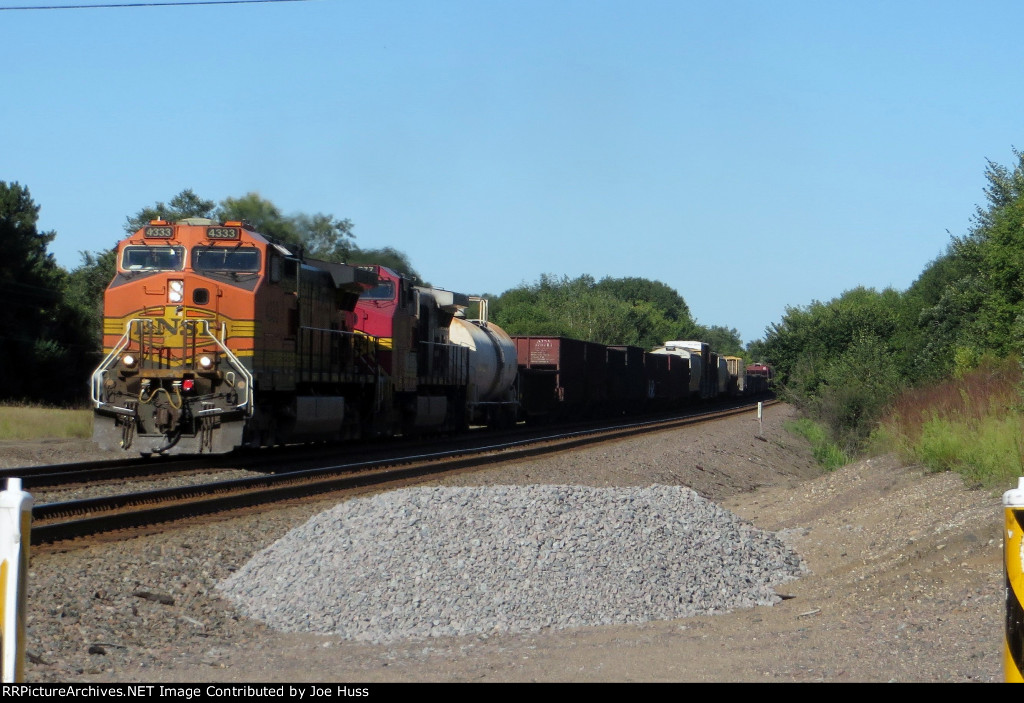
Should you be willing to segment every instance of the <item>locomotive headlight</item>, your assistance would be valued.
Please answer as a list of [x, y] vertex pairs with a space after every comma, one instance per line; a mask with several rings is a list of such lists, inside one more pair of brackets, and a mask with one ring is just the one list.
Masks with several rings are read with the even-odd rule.
[[125, 354], [122, 358], [122, 363], [125, 367], [129, 368], [133, 368], [137, 363], [137, 359], [133, 355], [129, 354]]
[[208, 370], [212, 368], [213, 364], [213, 357], [206, 355], [204, 355], [199, 358], [199, 363], [200, 367], [204, 370]]
[[182, 303], [184, 296], [184, 284], [183, 280], [168, 280], [168, 301], [171, 303]]

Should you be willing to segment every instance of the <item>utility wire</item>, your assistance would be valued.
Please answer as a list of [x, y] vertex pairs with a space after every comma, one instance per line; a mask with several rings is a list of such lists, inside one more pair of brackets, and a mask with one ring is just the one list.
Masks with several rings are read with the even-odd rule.
[[217, 5], [277, 3], [290, 2], [309, 2], [314, 0], [200, 0], [193, 2], [182, 0], [175, 1], [153, 2], [118, 3], [62, 5], [28, 6], [0, 7], [0, 11], [56, 10], [85, 9], [134, 8], [148, 7]]

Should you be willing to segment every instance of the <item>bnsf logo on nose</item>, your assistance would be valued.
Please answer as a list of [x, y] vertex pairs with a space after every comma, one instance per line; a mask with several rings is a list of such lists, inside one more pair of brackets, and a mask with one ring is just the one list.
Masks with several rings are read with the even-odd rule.
[[177, 335], [179, 331], [179, 320], [173, 319], [157, 319], [152, 321], [154, 329], [153, 331], [159, 334]]

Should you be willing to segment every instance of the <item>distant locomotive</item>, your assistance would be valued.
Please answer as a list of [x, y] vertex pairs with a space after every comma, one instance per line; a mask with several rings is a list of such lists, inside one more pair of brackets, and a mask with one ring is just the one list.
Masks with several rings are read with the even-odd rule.
[[[511, 337], [486, 319], [486, 301], [440, 289], [416, 286], [406, 277], [383, 266], [354, 266], [308, 259], [301, 251], [258, 234], [242, 223], [192, 218], [177, 222], [153, 221], [117, 245], [117, 272], [105, 293], [103, 333], [104, 359], [93, 373], [94, 439], [100, 446], [153, 454], [225, 452], [241, 447], [437, 431], [461, 431], [472, 425], [506, 426], [520, 420], [541, 421], [601, 414], [628, 414], [731, 394], [766, 391], [768, 376], [753, 372], [766, 383], [750, 383], [751, 366], [742, 375], [738, 358], [718, 357], [702, 342], [671, 342], [649, 353], [637, 347], [603, 345], [558, 337]], [[478, 303], [480, 320], [465, 319], [465, 310]]]

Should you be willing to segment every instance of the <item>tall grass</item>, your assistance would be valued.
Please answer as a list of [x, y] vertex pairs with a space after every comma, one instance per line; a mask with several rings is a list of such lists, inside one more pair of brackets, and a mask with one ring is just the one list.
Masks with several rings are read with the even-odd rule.
[[0, 409], [0, 440], [30, 440], [56, 438], [89, 438], [92, 434], [92, 411], [84, 409], [64, 409], [27, 405], [2, 405]]
[[920, 463], [933, 471], [957, 470], [972, 484], [992, 488], [1011, 485], [1018, 476], [1024, 475], [1024, 416], [1021, 412], [1021, 370], [1019, 361], [986, 359], [976, 369], [932, 387], [907, 390], [898, 397], [881, 424], [881, 434], [888, 438], [888, 444], [900, 452], [904, 459]]

